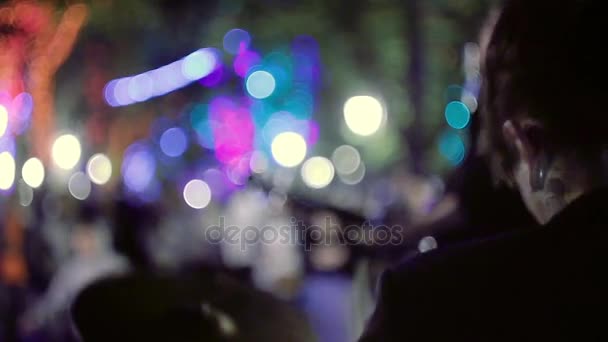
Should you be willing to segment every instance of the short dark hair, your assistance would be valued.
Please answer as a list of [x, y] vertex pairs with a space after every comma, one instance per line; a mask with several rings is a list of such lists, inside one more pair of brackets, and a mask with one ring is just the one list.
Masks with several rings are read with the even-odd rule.
[[608, 141], [608, 113], [604, 113], [603, 99], [608, 99], [607, 85], [608, 81], [607, 74], [608, 50], [604, 47], [606, 22], [602, 0], [507, 0], [496, 24], [488, 45], [483, 68], [483, 83], [481, 97], [481, 111], [483, 119], [483, 130], [490, 148], [489, 154], [495, 167], [503, 173], [511, 173], [515, 160], [514, 155], [502, 135], [502, 126], [507, 119], [529, 118], [542, 123], [542, 143], [557, 151], [575, 151], [580, 158], [596, 158]]

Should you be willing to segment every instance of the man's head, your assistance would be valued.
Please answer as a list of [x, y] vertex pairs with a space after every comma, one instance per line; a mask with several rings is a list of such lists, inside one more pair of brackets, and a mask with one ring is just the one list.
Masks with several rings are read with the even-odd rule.
[[541, 223], [546, 222], [556, 211], [547, 209], [548, 203], [560, 197], [574, 196], [579, 189], [569, 189], [570, 184], [577, 188], [584, 187], [601, 171], [601, 153], [608, 142], [608, 117], [604, 113], [603, 100], [607, 93], [607, 72], [608, 50], [603, 45], [604, 25], [602, 12], [603, 0], [570, 0], [557, 2], [546, 0], [511, 0], [506, 2], [489, 41], [483, 66], [482, 111], [485, 137], [489, 143], [489, 156], [495, 169], [501, 178], [517, 185], [528, 207]]

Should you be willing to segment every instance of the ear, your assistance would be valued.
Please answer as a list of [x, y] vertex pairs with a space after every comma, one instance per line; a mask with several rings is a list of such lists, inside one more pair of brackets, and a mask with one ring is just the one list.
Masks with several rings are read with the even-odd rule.
[[523, 162], [532, 163], [532, 159], [533, 155], [532, 147], [529, 143], [523, 131], [511, 120], [507, 120], [503, 125], [502, 130], [503, 136], [505, 140], [509, 145], [513, 146], [518, 155], [518, 159]]

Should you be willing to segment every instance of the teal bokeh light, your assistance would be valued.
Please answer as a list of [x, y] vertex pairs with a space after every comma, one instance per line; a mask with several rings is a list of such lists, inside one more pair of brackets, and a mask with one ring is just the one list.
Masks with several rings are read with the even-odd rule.
[[193, 128], [197, 135], [198, 141], [200, 145], [208, 149], [214, 149], [215, 143], [212, 124], [209, 118], [209, 110], [208, 105], [204, 104], [196, 104], [192, 109], [190, 113], [190, 121]]
[[445, 158], [453, 165], [457, 165], [461, 163], [464, 159], [466, 152], [465, 145], [463, 140], [457, 132], [453, 131], [447, 131], [440, 136], [439, 141], [439, 151], [441, 155]]
[[459, 129], [463, 129], [469, 124], [471, 116], [470, 112], [467, 106], [463, 103], [459, 101], [453, 101], [448, 103], [445, 109], [445, 117], [447, 122], [452, 128]]

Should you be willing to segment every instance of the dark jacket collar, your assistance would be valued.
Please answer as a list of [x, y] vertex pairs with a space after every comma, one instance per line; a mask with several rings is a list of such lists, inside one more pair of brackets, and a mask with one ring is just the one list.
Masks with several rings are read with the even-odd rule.
[[568, 235], [577, 235], [592, 231], [598, 228], [605, 228], [608, 223], [608, 188], [598, 188], [582, 195], [557, 214], [544, 226], [542, 230], [547, 230], [553, 232], [562, 231]]

